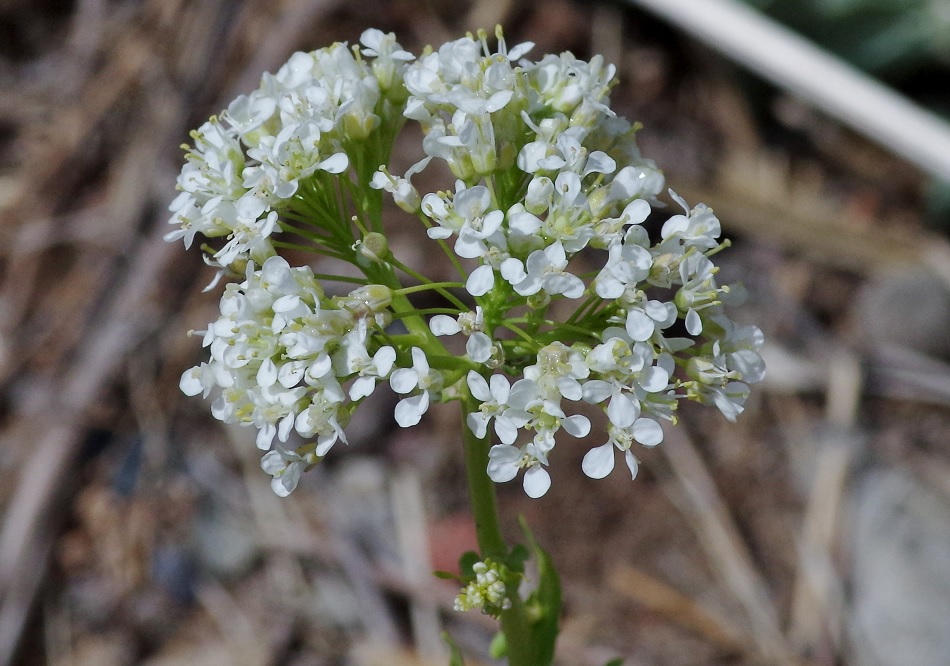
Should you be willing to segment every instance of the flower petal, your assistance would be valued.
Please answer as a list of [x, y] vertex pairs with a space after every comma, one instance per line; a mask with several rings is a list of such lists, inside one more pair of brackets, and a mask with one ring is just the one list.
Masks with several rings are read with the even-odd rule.
[[466, 281], [466, 291], [473, 296], [482, 296], [492, 289], [494, 285], [494, 271], [490, 265], [485, 264], [474, 269]]
[[583, 397], [585, 401], [594, 404], [604, 401], [613, 394], [614, 387], [611, 383], [601, 380], [587, 380], [583, 386]]
[[418, 385], [418, 374], [415, 370], [408, 368], [398, 368], [390, 375], [390, 385], [393, 391], [399, 394], [406, 394], [413, 390]]
[[619, 428], [626, 428], [632, 425], [639, 415], [639, 403], [631, 400], [627, 395], [618, 392], [613, 395], [607, 408], [607, 412], [608, 418], [613, 425]]
[[632, 432], [634, 439], [642, 445], [650, 447], [655, 446], [663, 441], [663, 432], [662, 428], [658, 422], [649, 418], [640, 418], [633, 425]]
[[383, 346], [374, 355], [373, 360], [378, 376], [383, 377], [389, 374], [396, 357], [396, 353], [393, 347], [389, 346]]
[[639, 462], [630, 450], [626, 450], [624, 458], [628, 468], [631, 474], [631, 480], [635, 479], [637, 475], [639, 467]]
[[517, 440], [518, 428], [514, 420], [504, 416], [496, 417], [494, 428], [501, 442], [508, 445], [512, 444]]
[[574, 415], [562, 420], [562, 427], [571, 435], [579, 438], [586, 437], [590, 432], [591, 427], [589, 419], [582, 415]]
[[702, 332], [703, 328], [702, 320], [698, 313], [694, 308], [690, 308], [687, 313], [685, 320], [685, 325], [688, 333], [692, 335], [698, 335]]
[[518, 284], [528, 278], [524, 268], [524, 264], [517, 258], [510, 257], [501, 262], [500, 271], [504, 279], [512, 285]]
[[484, 333], [478, 332], [474, 332], [469, 338], [466, 344], [466, 352], [470, 359], [477, 363], [483, 363], [489, 360], [492, 354], [493, 345], [490, 337]]
[[268, 450], [271, 446], [274, 438], [277, 432], [277, 427], [269, 423], [261, 427], [256, 437], [256, 442], [257, 448], [264, 450]]
[[582, 464], [582, 471], [589, 477], [593, 479], [600, 479], [605, 477], [613, 470], [615, 463], [614, 445], [609, 441], [606, 443], [590, 450], [585, 455]]
[[490, 417], [484, 413], [478, 412], [471, 412], [467, 414], [466, 423], [474, 435], [479, 439], [484, 438], [487, 432], [487, 427]]
[[427, 411], [429, 404], [429, 395], [426, 390], [421, 393], [402, 400], [397, 403], [394, 414], [395, 419], [400, 426], [404, 428], [413, 426], [418, 424], [423, 414]]
[[492, 396], [489, 388], [489, 384], [477, 371], [470, 370], [467, 376], [467, 382], [473, 397], [482, 402], [491, 400]]
[[433, 335], [440, 336], [456, 334], [462, 330], [456, 319], [450, 316], [440, 314], [432, 317], [429, 321], [429, 327]]
[[551, 480], [547, 471], [542, 466], [534, 466], [525, 472], [523, 483], [524, 489], [527, 495], [534, 499], [542, 497], [549, 489], [551, 485]]
[[268, 388], [272, 386], [277, 382], [278, 372], [276, 365], [270, 358], [264, 360], [257, 372], [256, 378], [258, 385], [264, 388]]
[[655, 393], [665, 390], [669, 384], [669, 373], [663, 368], [656, 366], [647, 367], [640, 375], [639, 380], [640, 385], [646, 392]]
[[182, 392], [188, 396], [195, 396], [203, 392], [203, 385], [201, 379], [201, 366], [197, 366], [187, 370], [182, 374], [179, 385]]
[[629, 336], [635, 341], [645, 341], [650, 339], [654, 332], [655, 328], [654, 320], [641, 310], [632, 310], [627, 314], [626, 323], [626, 330]]
[[351, 400], [357, 401], [373, 393], [375, 386], [375, 379], [370, 376], [363, 376], [356, 379], [351, 386], [349, 392], [349, 396]]
[[521, 452], [517, 447], [505, 445], [494, 445], [489, 452], [489, 462], [487, 468], [488, 475], [495, 483], [501, 483], [509, 481], [513, 479], [517, 476], [518, 470], [517, 463], [521, 456]]

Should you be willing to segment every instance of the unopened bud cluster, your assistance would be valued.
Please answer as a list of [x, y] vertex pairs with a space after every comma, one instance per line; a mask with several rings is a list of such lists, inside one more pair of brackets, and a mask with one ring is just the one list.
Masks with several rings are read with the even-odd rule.
[[506, 597], [507, 589], [505, 581], [508, 571], [506, 567], [489, 559], [477, 562], [473, 565], [474, 579], [469, 582], [456, 598], [454, 604], [454, 610], [462, 612], [477, 609], [483, 613], [497, 618], [502, 611], [511, 607], [511, 601]]

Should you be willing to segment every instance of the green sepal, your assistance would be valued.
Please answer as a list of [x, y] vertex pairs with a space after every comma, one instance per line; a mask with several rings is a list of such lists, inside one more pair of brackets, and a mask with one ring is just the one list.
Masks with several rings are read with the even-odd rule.
[[435, 571], [431, 573], [434, 577], [445, 580], [453, 580], [461, 583], [462, 581], [461, 577], [457, 574], [451, 572], [445, 571]]
[[462, 652], [458, 646], [447, 632], [441, 632], [441, 640], [446, 644], [450, 652], [449, 666], [464, 666], [464, 658]]

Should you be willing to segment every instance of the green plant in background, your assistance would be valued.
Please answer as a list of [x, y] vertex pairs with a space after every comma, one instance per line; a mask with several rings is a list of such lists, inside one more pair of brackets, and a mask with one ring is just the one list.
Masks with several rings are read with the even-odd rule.
[[[401, 48], [392, 35], [368, 29], [357, 48], [339, 44], [311, 53], [295, 53], [280, 70], [196, 131], [180, 176], [168, 239], [190, 245], [201, 234], [207, 261], [227, 280], [218, 317], [201, 334], [211, 358], [182, 374], [181, 387], [186, 394], [213, 396], [212, 415], [227, 423], [253, 426], [275, 493], [288, 496], [306, 471], [346, 439], [345, 427], [365, 398], [384, 382], [400, 397], [393, 418], [402, 428], [416, 425], [434, 402], [459, 402], [460, 428], [479, 552], [462, 556], [457, 610], [480, 610], [500, 619], [502, 632], [491, 650], [514, 665], [540, 666], [552, 662], [560, 603], [559, 579], [549, 558], [523, 524], [526, 546], [508, 546], [500, 530], [494, 484], [520, 478], [528, 496], [542, 497], [552, 482], [546, 469], [564, 432], [588, 448], [581, 470], [592, 479], [608, 475], [619, 456], [631, 477], [637, 476], [636, 447], [658, 445], [682, 398], [716, 406], [730, 421], [741, 413], [751, 385], [764, 377], [759, 329], [733, 323], [724, 308], [735, 292], [717, 282], [713, 256], [725, 247], [713, 211], [702, 205], [691, 208], [673, 193], [677, 207], [652, 239], [642, 224], [656, 207], [664, 176], [635, 148], [635, 127], [609, 109], [615, 69], [598, 56], [586, 63], [567, 53], [528, 60], [531, 43], [508, 48], [499, 29], [495, 49], [481, 32], [414, 56]], [[383, 220], [384, 194], [404, 211], [389, 223], [417, 226], [422, 240], [443, 251], [458, 277], [438, 282], [391, 253]], [[406, 121], [419, 125], [423, 136], [419, 162], [400, 177], [388, 168], [394, 143]], [[450, 191], [420, 193], [410, 180], [433, 161], [444, 163], [457, 180]], [[354, 267], [345, 274], [322, 274], [284, 259], [290, 250], [343, 261]], [[579, 404], [598, 405], [606, 421], [606, 441], [585, 444], [592, 427]], [[412, 295], [427, 291], [440, 295], [441, 305], [420, 310]], [[454, 335], [466, 353], [451, 353], [442, 340]], [[530, 558], [538, 579], [523, 593]]]
[[747, 3], [760, 9], [848, 60], [861, 69], [883, 75], [899, 76], [914, 68], [930, 64], [950, 68], [950, 4], [944, 0], [800, 0], [793, 2], [782, 0], [746, 0]]

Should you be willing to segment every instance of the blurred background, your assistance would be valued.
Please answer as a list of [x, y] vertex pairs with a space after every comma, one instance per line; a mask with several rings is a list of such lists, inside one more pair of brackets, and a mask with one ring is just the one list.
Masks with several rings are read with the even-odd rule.
[[[498, 488], [504, 521], [513, 540], [522, 514], [557, 563], [566, 593], [559, 665], [599, 666], [618, 656], [630, 664], [950, 664], [950, 252], [946, 243], [950, 206], [947, 186], [689, 37], [680, 28], [632, 5], [562, 0], [0, 0], [0, 578], [0, 665], [422, 665], [447, 663], [439, 632], [449, 630], [473, 664], [486, 663], [493, 621], [450, 610], [456, 587], [429, 575], [433, 569], [452, 570], [460, 553], [474, 546], [454, 409], [432, 410], [421, 426], [404, 432], [391, 421], [393, 399], [381, 390], [348, 430], [350, 438], [286, 500], [272, 494], [250, 431], [219, 425], [203, 401], [179, 394], [178, 376], [202, 357], [199, 340], [185, 335], [216, 317], [219, 291], [201, 292], [214, 273], [193, 253], [162, 241], [186, 134], [294, 52], [357, 39], [367, 26], [394, 32], [412, 52], [502, 22], [509, 42], [536, 41], [534, 56], [568, 50], [583, 58], [600, 52], [620, 69], [612, 107], [643, 126], [639, 145], [687, 200], [712, 205], [735, 246], [721, 255], [723, 279], [743, 282], [751, 295], [737, 318], [765, 329], [769, 377], [734, 426], [710, 409], [688, 408], [657, 450], [642, 451], [640, 478], [587, 479], [579, 469], [585, 443], [562, 442], [552, 468], [553, 488], [542, 500], [529, 500], [516, 483]], [[950, 110], [950, 6], [945, 0], [814, 0], [792, 3], [757, 0], [753, 4], [940, 114]], [[422, 265], [412, 232], [393, 229], [395, 249]], [[411, 165], [419, 149], [408, 144], [395, 161]]]

